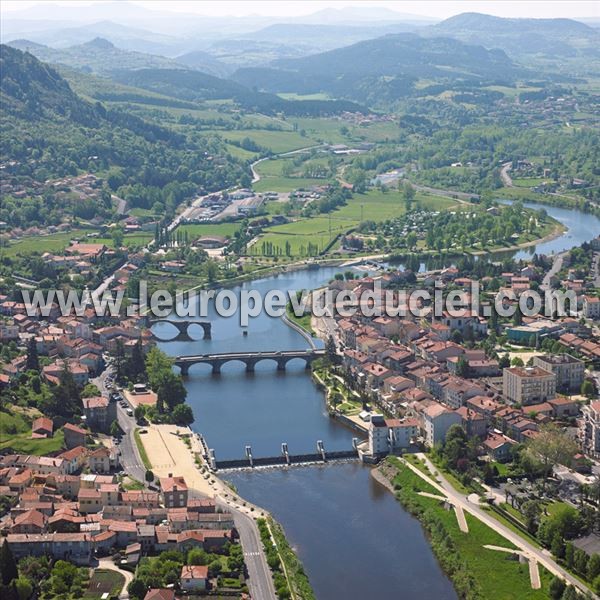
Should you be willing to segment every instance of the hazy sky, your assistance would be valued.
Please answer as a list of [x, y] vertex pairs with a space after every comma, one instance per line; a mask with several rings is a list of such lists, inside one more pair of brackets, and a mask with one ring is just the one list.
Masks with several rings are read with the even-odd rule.
[[[309, 14], [327, 8], [341, 8], [345, 6], [365, 6], [374, 5], [388, 8], [399, 12], [440, 18], [444, 18], [464, 12], [479, 12], [506, 17], [532, 17], [536, 18], [569, 17], [593, 17], [600, 18], [600, 0], [558, 0], [554, 1], [542, 0], [479, 0], [458, 1], [422, 0], [418, 1], [374, 0], [364, 1], [308, 0], [290, 1], [286, 0], [258, 1], [199, 0], [195, 1], [177, 0], [166, 2], [158, 0], [139, 0], [134, 3], [152, 10], [192, 13], [214, 16], [234, 16], [258, 15], [282, 17], [291, 17]], [[65, 6], [87, 6], [102, 2], [54, 0], [50, 2], [41, 2], [33, 0], [2, 0], [0, 5], [3, 13], [32, 7], [41, 4], [59, 4]]]

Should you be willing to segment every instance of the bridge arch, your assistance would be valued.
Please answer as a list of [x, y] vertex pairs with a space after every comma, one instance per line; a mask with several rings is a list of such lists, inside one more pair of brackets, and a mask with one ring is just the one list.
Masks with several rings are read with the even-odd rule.
[[[189, 328], [193, 325], [197, 325], [201, 327], [203, 331], [203, 339], [211, 339], [212, 326], [211, 322], [205, 321], [174, 320], [166, 318], [153, 318], [148, 321], [148, 325], [153, 336], [156, 339], [163, 342], [182, 341], [197, 341], [189, 334]], [[159, 336], [151, 329], [153, 325], [158, 323], [167, 323], [173, 325], [178, 331], [177, 335], [172, 338], [164, 338]]]
[[193, 356], [180, 356], [175, 358], [174, 364], [180, 368], [182, 375], [188, 375], [190, 367], [195, 364], [211, 364], [213, 374], [217, 374], [221, 372], [222, 365], [232, 362], [242, 362], [246, 367], [246, 372], [254, 372], [256, 364], [265, 361], [271, 361], [275, 363], [279, 371], [284, 371], [288, 363], [293, 360], [298, 359], [304, 360], [306, 368], [309, 368], [313, 361], [324, 354], [324, 350], [311, 350], [307, 351], [285, 351], [212, 354]]

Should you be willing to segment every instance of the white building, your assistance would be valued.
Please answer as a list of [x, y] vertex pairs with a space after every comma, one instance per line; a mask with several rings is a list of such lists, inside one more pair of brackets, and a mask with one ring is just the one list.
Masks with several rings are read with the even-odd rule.
[[437, 443], [443, 443], [450, 427], [455, 424], [461, 425], [462, 421], [461, 415], [449, 409], [438, 403], [434, 403], [423, 410], [423, 427], [425, 438], [425, 442], [429, 447], [433, 447]]
[[582, 408], [582, 413], [583, 417], [581, 422], [580, 431], [580, 439], [584, 452], [595, 457], [600, 457], [600, 401], [595, 401]]
[[417, 419], [386, 419], [381, 415], [372, 415], [369, 425], [369, 435], [368, 444], [369, 454], [374, 456], [386, 454], [409, 448], [412, 442], [419, 435], [419, 425]]
[[583, 313], [584, 317], [592, 319], [600, 319], [600, 298], [585, 295], [583, 299]]

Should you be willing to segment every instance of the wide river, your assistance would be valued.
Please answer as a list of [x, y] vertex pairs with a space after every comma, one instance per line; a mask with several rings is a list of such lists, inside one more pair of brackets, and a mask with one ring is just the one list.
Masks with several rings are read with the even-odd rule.
[[[302, 561], [319, 600], [346, 600], [435, 598], [441, 600], [456, 598], [453, 587], [438, 565], [418, 522], [405, 512], [390, 494], [373, 481], [367, 467], [356, 462], [330, 465], [234, 472], [227, 475], [243, 497], [269, 510], [284, 527], [290, 541]], [[188, 397], [196, 418], [193, 428], [203, 434], [219, 460], [243, 457], [245, 445], [251, 445], [254, 457], [280, 454], [282, 442], [287, 442], [291, 454], [315, 451], [317, 440], [323, 440], [326, 450], [349, 449], [355, 433], [330, 419], [325, 411], [322, 393], [318, 391], [300, 361], [292, 361], [285, 373], [278, 373], [271, 362], [259, 363], [254, 374], [246, 374], [243, 365], [231, 363], [223, 367], [221, 375], [213, 377], [208, 366], [193, 366], [186, 382]], [[262, 315], [251, 320], [245, 337], [238, 320], [209, 314], [213, 327], [211, 340], [165, 343], [160, 346], [171, 355], [197, 354], [232, 351], [306, 349], [306, 340], [278, 319]], [[536, 252], [558, 252], [588, 241], [600, 233], [600, 219], [580, 212], [537, 204], [534, 208], [545, 208], [549, 214], [569, 227], [561, 237], [517, 253], [517, 258], [525, 258]], [[245, 283], [232, 289], [238, 294], [243, 289], [269, 290], [312, 289], [328, 281], [340, 269], [333, 267], [299, 271]]]

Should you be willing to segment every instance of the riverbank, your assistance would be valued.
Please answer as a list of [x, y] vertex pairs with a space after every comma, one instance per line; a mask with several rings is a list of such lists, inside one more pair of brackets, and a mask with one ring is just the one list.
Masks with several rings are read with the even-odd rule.
[[[516, 598], [535, 600], [547, 599], [551, 576], [544, 568], [540, 569], [541, 589], [533, 589], [528, 565], [519, 561], [519, 551], [514, 544], [470, 514], [464, 514], [468, 531], [463, 533], [453, 510], [449, 510], [447, 504], [435, 497], [440, 497], [440, 490], [430, 485], [396, 458], [390, 458], [371, 472], [373, 478], [394, 494], [403, 507], [419, 520], [429, 539], [432, 548], [441, 566], [453, 582], [459, 596], [469, 600], [492, 598], [499, 600]], [[507, 549], [507, 553], [495, 550], [490, 546]]]

